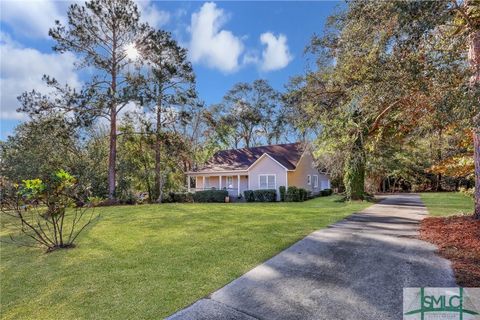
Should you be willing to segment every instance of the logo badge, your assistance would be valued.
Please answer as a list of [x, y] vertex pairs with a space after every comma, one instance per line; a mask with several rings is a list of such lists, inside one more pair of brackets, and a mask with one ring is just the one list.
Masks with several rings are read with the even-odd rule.
[[467, 288], [456, 287], [452, 288], [403, 288], [403, 320], [429, 320], [444, 319], [467, 320], [480, 320], [480, 288]]

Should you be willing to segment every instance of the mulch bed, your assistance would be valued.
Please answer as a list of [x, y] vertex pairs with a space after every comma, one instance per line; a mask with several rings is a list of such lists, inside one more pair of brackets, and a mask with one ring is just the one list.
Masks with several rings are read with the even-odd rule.
[[422, 221], [420, 229], [420, 239], [433, 243], [439, 247], [439, 254], [452, 262], [458, 286], [466, 287], [480, 287], [480, 220], [476, 220], [471, 216], [463, 215], [465, 216], [435, 217], [427, 217]]

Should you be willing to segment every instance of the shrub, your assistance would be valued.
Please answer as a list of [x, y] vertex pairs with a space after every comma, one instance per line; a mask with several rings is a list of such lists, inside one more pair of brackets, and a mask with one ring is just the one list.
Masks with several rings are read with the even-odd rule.
[[298, 188], [298, 191], [299, 201], [303, 201], [307, 200], [307, 190], [302, 188]]
[[185, 192], [170, 192], [169, 194], [169, 198], [170, 202], [181, 203], [193, 203], [194, 201], [193, 193]]
[[211, 189], [213, 190], [209, 190], [197, 191], [194, 195], [193, 193], [193, 198], [194, 202], [218, 202], [222, 203], [225, 202], [225, 197], [229, 196], [228, 195], [228, 191], [224, 190], [219, 190]]
[[460, 187], [459, 190], [462, 194], [466, 195], [473, 198], [475, 197], [475, 187], [471, 188], [468, 189], [464, 187]]
[[286, 201], [291, 202], [296, 202], [300, 201], [299, 193], [298, 188], [294, 186], [291, 186], [287, 188], [286, 197]]
[[[88, 197], [88, 192], [79, 185], [76, 178], [61, 169], [44, 181], [39, 179], [25, 180], [19, 185], [10, 185], [6, 188], [2, 188], [1, 193], [2, 200], [1, 205], [1, 212], [13, 218], [19, 230], [28, 237], [26, 238], [34, 241], [50, 251], [62, 248], [72, 248], [78, 236], [95, 218], [93, 208], [98, 202], [98, 198]], [[18, 242], [11, 237], [11, 240], [25, 246], [31, 245], [30, 243]]]
[[314, 197], [311, 190], [306, 190], [306, 200], [311, 199], [315, 198]]
[[286, 193], [286, 187], [284, 186], [280, 186], [279, 189], [280, 197], [280, 201], [283, 201], [281, 202], [285, 201]]
[[244, 193], [245, 198], [246, 202], [254, 202], [255, 200], [254, 192], [251, 190], [245, 190]]
[[129, 193], [122, 194], [118, 199], [118, 203], [120, 204], [133, 205], [137, 204], [137, 200], [135, 196], [132, 192], [127, 192]]
[[333, 190], [331, 189], [325, 189], [320, 191], [320, 196], [329, 196], [333, 194]]
[[308, 199], [309, 193], [306, 189], [293, 186], [289, 187], [288, 187], [286, 195], [286, 201], [293, 202], [300, 202], [304, 201]]
[[260, 189], [258, 190], [254, 190], [253, 192], [255, 201], [258, 202], [272, 202], [276, 201], [276, 190], [274, 189]]

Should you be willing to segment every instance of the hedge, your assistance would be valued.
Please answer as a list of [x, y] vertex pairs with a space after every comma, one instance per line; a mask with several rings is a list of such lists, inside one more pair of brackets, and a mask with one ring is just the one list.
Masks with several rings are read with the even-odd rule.
[[165, 201], [168, 202], [188, 203], [193, 203], [194, 201], [193, 193], [185, 192], [170, 192], [169, 195], [169, 201]]
[[298, 188], [294, 186], [289, 186], [286, 193], [286, 201], [291, 202], [296, 202], [300, 201], [299, 195]]
[[246, 190], [244, 191], [245, 201], [248, 202], [254, 202], [255, 200], [255, 198], [253, 190]]
[[286, 193], [286, 187], [284, 186], [280, 186], [279, 189], [280, 197], [280, 201], [283, 201], [281, 202], [285, 201]]
[[301, 201], [305, 201], [307, 198], [307, 190], [302, 188], [298, 188], [298, 193], [300, 200]]
[[221, 203], [225, 202], [225, 198], [229, 195], [227, 190], [204, 190], [202, 191], [197, 191], [197, 192], [193, 194], [193, 198], [194, 202], [221, 202]]
[[257, 202], [275, 202], [277, 197], [276, 190], [274, 189], [258, 189], [260, 190], [255, 190], [253, 191], [255, 200]]
[[291, 202], [302, 202], [308, 199], [309, 193], [306, 189], [300, 188], [298, 188], [294, 186], [290, 186], [287, 190], [285, 200]]
[[329, 196], [333, 194], [333, 190], [331, 189], [325, 189], [320, 191], [320, 196]]

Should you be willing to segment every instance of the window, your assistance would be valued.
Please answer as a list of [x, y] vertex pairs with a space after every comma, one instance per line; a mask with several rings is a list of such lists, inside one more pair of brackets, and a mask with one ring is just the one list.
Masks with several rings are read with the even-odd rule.
[[326, 180], [321, 180], [320, 182], [321, 190], [328, 189], [328, 181]]
[[307, 175], [307, 185], [311, 185], [311, 175]]
[[232, 189], [233, 187], [233, 177], [231, 176], [227, 176], [227, 181], [226, 179], [227, 183], [225, 184], [227, 184], [227, 188]]
[[318, 187], [318, 175], [314, 175], [313, 178], [313, 187], [316, 188]]
[[274, 175], [259, 175], [259, 189], [276, 189], [276, 176]]

